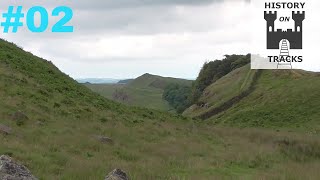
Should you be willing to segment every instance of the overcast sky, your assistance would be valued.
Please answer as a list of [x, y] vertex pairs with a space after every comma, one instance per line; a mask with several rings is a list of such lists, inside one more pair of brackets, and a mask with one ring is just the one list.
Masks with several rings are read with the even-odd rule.
[[[25, 28], [19, 29], [18, 33], [1, 34], [2, 38], [13, 42], [36, 55], [51, 61], [62, 71], [74, 78], [98, 77], [113, 78], [131, 78], [147, 73], [185, 78], [195, 78], [204, 62], [210, 60], [221, 58], [226, 54], [247, 54], [250, 50], [249, 46], [250, 30], [246, 24], [251, 15], [248, 11], [249, 2], [244, 0], [75, 0], [71, 1], [59, 0], [46, 0], [41, 2], [32, 0], [2, 0], [0, 4], [1, 12], [7, 9], [8, 5], [23, 5], [25, 10], [34, 5], [41, 5], [50, 10], [55, 6], [66, 5], [72, 8], [74, 12], [74, 17], [70, 23], [75, 29], [75, 33], [60, 34], [48, 32], [35, 34], [30, 32]], [[58, 18], [50, 18], [51, 25], [56, 22]]]

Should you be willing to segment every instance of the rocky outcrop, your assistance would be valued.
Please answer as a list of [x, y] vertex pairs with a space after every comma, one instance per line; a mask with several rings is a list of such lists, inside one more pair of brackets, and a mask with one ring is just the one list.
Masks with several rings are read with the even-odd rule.
[[11, 128], [2, 124], [0, 124], [0, 134], [8, 135], [11, 134], [12, 130]]
[[0, 157], [0, 180], [37, 180], [25, 166], [21, 165], [14, 161], [9, 156], [3, 155], [1, 156]]
[[125, 172], [120, 169], [114, 169], [113, 171], [108, 174], [105, 178], [105, 180], [129, 180], [129, 178]]

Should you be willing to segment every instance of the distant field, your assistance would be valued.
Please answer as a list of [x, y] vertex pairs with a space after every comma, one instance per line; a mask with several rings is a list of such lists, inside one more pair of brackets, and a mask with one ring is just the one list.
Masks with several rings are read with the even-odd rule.
[[163, 90], [161, 89], [149, 87], [141, 88], [132, 87], [121, 84], [86, 84], [87, 88], [88, 87], [95, 92], [96, 92], [109, 99], [114, 100], [115, 100], [113, 97], [113, 93], [117, 90], [121, 89], [126, 93], [129, 95], [129, 99], [125, 104], [131, 105], [133, 106], [148, 107], [148, 108], [160, 110], [165, 111], [170, 111], [173, 109], [169, 106], [168, 102], [162, 99]]
[[[168, 84], [173, 83], [187, 85], [191, 85], [192, 81], [188, 80], [174, 78], [164, 77], [149, 74], [145, 74], [133, 80], [132, 80], [127, 84], [84, 84], [89, 88], [94, 91], [109, 99], [118, 101], [119, 102], [127, 104], [127, 105], [143, 107], [165, 111], [174, 111], [174, 109], [169, 105], [167, 101], [163, 100], [162, 96], [164, 89]], [[114, 93], [118, 90], [122, 90], [121, 91], [128, 95], [128, 99], [124, 101], [121, 101], [113, 97]]]
[[85, 83], [87, 84], [83, 84], [86, 86], [93, 90], [93, 91], [98, 93], [103, 96], [109, 99], [112, 99], [112, 95], [116, 89], [119, 89], [124, 87], [126, 85], [122, 84], [91, 84]]

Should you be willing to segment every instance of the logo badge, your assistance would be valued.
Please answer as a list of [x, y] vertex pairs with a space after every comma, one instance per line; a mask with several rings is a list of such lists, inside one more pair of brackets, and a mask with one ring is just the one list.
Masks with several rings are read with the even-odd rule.
[[[268, 56], [269, 62], [277, 63], [277, 69], [292, 69], [292, 63], [298, 63], [303, 61], [303, 56], [296, 54], [290, 54], [290, 50], [298, 50], [303, 48], [303, 22], [305, 18], [305, 11], [295, 11], [295, 9], [303, 9], [305, 5], [305, 2], [290, 2], [286, 3], [282, 2], [266, 2], [265, 5], [264, 18], [266, 22], [266, 34], [267, 38], [266, 42], [266, 46], [267, 50], [278, 49], [280, 54], [276, 55], [271, 54]], [[275, 21], [277, 20], [281, 23], [287, 23], [293, 20], [294, 22], [294, 27], [292, 28], [289, 27], [285, 29], [275, 27]], [[286, 10], [287, 9], [293, 9], [291, 12], [291, 16], [286, 15], [278, 16], [278, 11]], [[277, 10], [275, 11], [266, 11], [269, 9]]]
[[319, 1], [311, 0], [305, 2], [300, 0], [281, 1], [263, 0], [251, 1], [252, 15], [250, 18], [251, 36], [250, 44], [251, 54], [251, 69], [313, 69], [312, 63], [317, 62], [314, 60], [316, 55], [314, 48], [319, 47], [316, 39], [320, 36], [316, 33], [317, 26], [315, 14], [320, 14], [316, 9], [320, 5]]

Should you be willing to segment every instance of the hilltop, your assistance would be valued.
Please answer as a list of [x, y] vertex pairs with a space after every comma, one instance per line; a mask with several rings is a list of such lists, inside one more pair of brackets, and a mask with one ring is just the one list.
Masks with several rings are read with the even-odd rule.
[[132, 87], [141, 88], [152, 88], [163, 89], [170, 84], [188, 85], [191, 86], [192, 81], [183, 79], [168, 77], [164, 77], [156, 75], [152, 75], [152, 74], [147, 73], [137, 78], [133, 81], [128, 84], [128, 86]]
[[168, 111], [172, 110], [167, 101], [165, 101], [162, 97], [164, 90], [168, 85], [173, 84], [177, 84], [182, 85], [191, 86], [192, 81], [190, 80], [181, 79], [168, 77], [164, 77], [147, 73], [132, 80], [125, 81], [125, 84], [121, 83], [117, 84], [96, 84], [94, 85], [90, 84], [86, 84], [87, 87], [109, 99], [113, 100], [129, 105], [134, 106], [145, 107], [164, 111]]

